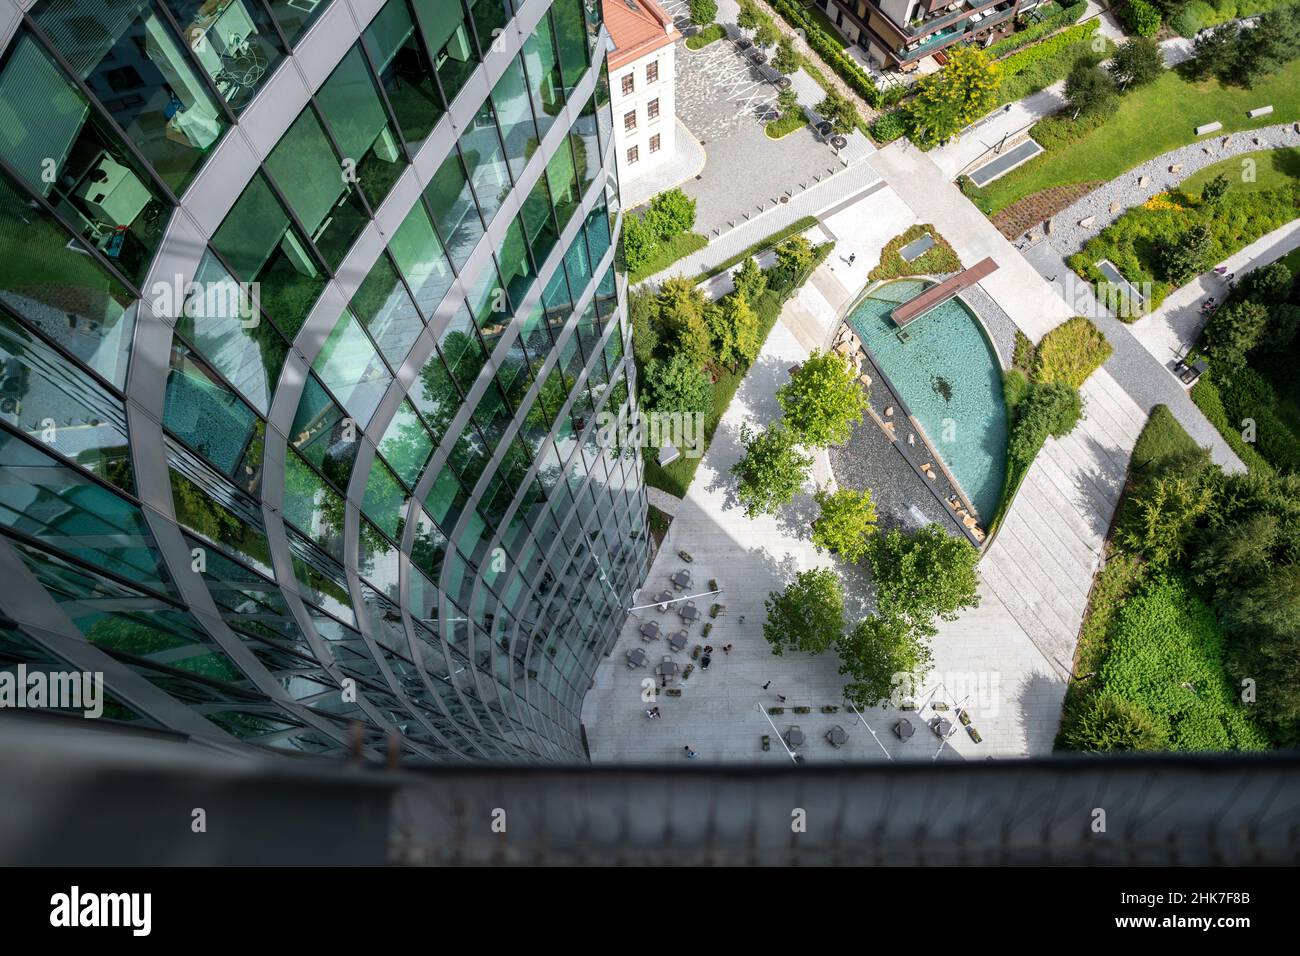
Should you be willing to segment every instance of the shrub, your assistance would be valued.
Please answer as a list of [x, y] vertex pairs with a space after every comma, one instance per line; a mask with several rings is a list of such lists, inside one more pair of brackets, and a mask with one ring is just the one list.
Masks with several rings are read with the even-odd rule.
[[1062, 31], [1037, 44], [998, 61], [1002, 74], [1002, 82], [997, 98], [998, 103], [1012, 102], [1038, 91], [1064, 78], [1079, 59], [1086, 58], [1099, 63], [1114, 46], [1107, 38], [1099, 48], [1094, 48], [1094, 35], [1099, 21], [1092, 19]]
[[706, 311], [705, 316], [713, 338], [713, 343], [719, 361], [734, 368], [742, 362], [752, 362], [761, 348], [759, 320], [744, 292], [739, 289], [725, 297]]
[[1120, 11], [1120, 16], [1128, 30], [1144, 37], [1154, 36], [1159, 30], [1162, 20], [1160, 10], [1145, 0], [1129, 0]]
[[831, 123], [833, 132], [840, 135], [846, 135], [859, 126], [862, 122], [854, 102], [848, 97], [836, 90], [830, 90], [822, 101], [817, 105], [816, 110], [823, 118]]
[[1179, 578], [1156, 579], [1148, 588], [1129, 599], [1118, 615], [1110, 643], [1110, 651], [1097, 676], [1106, 694], [1150, 713], [1175, 750], [1258, 750], [1267, 748], [1266, 738], [1246, 713], [1224, 671], [1224, 635], [1211, 610]]
[[1146, 484], [1125, 509], [1124, 520], [1118, 530], [1119, 540], [1127, 547], [1142, 554], [1156, 568], [1162, 567], [1182, 561], [1197, 521], [1208, 512], [1213, 502], [1213, 493], [1205, 483], [1179, 475], [1157, 476]]
[[820, 510], [819, 517], [813, 522], [812, 539], [815, 546], [828, 550], [851, 562], [857, 562], [866, 554], [869, 536], [875, 531], [877, 517], [870, 490], [858, 491], [850, 489], [841, 489], [833, 493], [819, 489], [814, 496]]
[[698, 50], [722, 38], [726, 35], [725, 29], [719, 24], [713, 23], [704, 27], [684, 42], [689, 50]]
[[949, 61], [942, 70], [921, 78], [916, 85], [916, 93], [908, 106], [912, 140], [920, 147], [929, 148], [944, 141], [981, 117], [996, 105], [1001, 72], [999, 67], [981, 50], [968, 46], [955, 46], [946, 51]]
[[1230, 361], [1244, 356], [1260, 342], [1269, 323], [1269, 312], [1265, 305], [1254, 301], [1237, 301], [1224, 306], [1213, 313], [1205, 328], [1204, 339], [1208, 348], [1216, 357]]
[[1119, 698], [1102, 693], [1092, 697], [1084, 707], [1065, 721], [1061, 731], [1061, 745], [1067, 749], [1088, 752], [1165, 750], [1170, 740], [1166, 728], [1149, 713], [1138, 706]]
[[674, 188], [658, 194], [651, 199], [646, 217], [653, 225], [660, 239], [667, 240], [678, 234], [690, 231], [694, 227], [696, 201], [688, 196], [679, 188]]
[[800, 68], [801, 59], [795, 47], [794, 38], [784, 34], [777, 42], [777, 50], [772, 59], [772, 66], [782, 74], [792, 74]]
[[895, 109], [878, 116], [870, 127], [870, 132], [873, 139], [879, 143], [887, 143], [906, 135], [909, 131], [908, 115], [905, 110]]
[[763, 629], [764, 638], [770, 643], [774, 655], [781, 656], [786, 649], [808, 653], [820, 653], [831, 648], [844, 630], [844, 601], [842, 588], [838, 575], [829, 566], [799, 572], [791, 583], [781, 592], [771, 592], [765, 602], [767, 616]]
[[1102, 69], [1091, 57], [1082, 57], [1075, 62], [1067, 75], [1064, 93], [1066, 101], [1076, 116], [1095, 113], [1108, 114], [1114, 111], [1117, 106], [1117, 96], [1114, 84], [1107, 71]]
[[1076, 22], [1085, 14], [1087, 6], [1086, 2], [1078, 2], [1065, 7], [1035, 24], [989, 46], [986, 50], [991, 57], [1000, 58], [1012, 52], [1042, 39], [1060, 29]]
[[[882, 250], [880, 261], [869, 273], [869, 279], [878, 280], [920, 275], [938, 275], [961, 270], [962, 265], [959, 258], [951, 246], [938, 232], [932, 224], [917, 224], [890, 240]], [[925, 235], [932, 236], [935, 245], [911, 262], [904, 260], [900, 252], [902, 248]]]
[[1089, 376], [1108, 360], [1113, 351], [1108, 339], [1085, 317], [1075, 317], [1048, 332], [1039, 344], [1033, 366], [1034, 378], [1043, 382], [1063, 382], [1077, 389], [1082, 386]]
[[770, 4], [775, 11], [792, 26], [802, 31], [805, 40], [818, 57], [870, 106], [879, 107], [882, 102], [882, 94], [869, 74], [849, 55], [845, 52], [840, 43], [830, 37], [817, 20], [794, 0], [773, 0]]
[[1018, 369], [1012, 368], [1004, 372], [1003, 385], [1004, 402], [1006, 403], [1008, 418], [1014, 420], [1016, 414], [1016, 410], [1028, 393], [1031, 385], [1025, 374]]

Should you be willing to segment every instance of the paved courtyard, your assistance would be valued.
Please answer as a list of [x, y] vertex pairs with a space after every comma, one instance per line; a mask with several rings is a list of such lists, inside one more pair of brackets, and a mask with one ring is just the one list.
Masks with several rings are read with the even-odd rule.
[[[668, 575], [687, 567], [694, 577], [687, 594], [708, 590], [709, 579], [717, 579], [722, 595], [696, 598], [702, 611], [715, 601], [726, 606], [705, 640], [699, 623], [692, 625], [685, 650], [671, 655], [664, 638], [645, 643], [636, 631], [645, 620], [660, 621], [665, 635], [680, 627], [675, 611], [635, 611], [586, 699], [583, 715], [593, 759], [599, 762], [656, 762], [685, 759], [683, 747], [691, 746], [702, 759], [726, 761], [790, 760], [777, 736], [796, 723], [808, 739], [801, 751], [808, 761], [959, 758], [1040, 754], [1049, 751], [1058, 723], [1065, 682], [991, 587], [981, 585], [981, 605], [942, 625], [934, 642], [935, 667], [918, 702], [937, 701], [951, 709], [908, 713], [883, 706], [856, 713], [846, 709], [835, 655], [773, 654], [762, 636], [765, 598], [806, 567], [837, 565], [846, 583], [850, 620], [869, 614], [870, 572], [819, 553], [811, 544], [809, 524], [816, 513], [810, 487], [778, 515], [750, 520], [736, 504], [730, 469], [741, 453], [737, 435], [742, 422], [768, 423], [779, 415], [774, 393], [792, 365], [830, 343], [843, 306], [865, 283], [865, 274], [889, 239], [917, 221], [892, 191], [882, 187], [824, 216], [822, 229], [836, 237], [837, 250], [788, 305], [722, 421], [650, 571], [643, 596], [670, 587]], [[673, 683], [681, 697], [656, 692], [662, 720], [645, 717], [644, 680], [654, 686], [653, 666], [667, 654], [682, 668], [691, 663], [694, 646], [713, 645], [712, 666]], [[970, 709], [983, 742], [977, 743], [960, 730], [942, 747], [925, 722], [962, 704]], [[626, 651], [638, 647], [645, 649], [651, 666], [633, 669], [626, 666]], [[849, 733], [849, 744], [834, 749], [824, 736], [836, 724]], [[913, 739], [902, 743], [891, 730], [904, 717], [918, 730]], [[787, 707], [771, 724], [761, 708]], [[689, 566], [677, 554], [684, 549], [694, 557]], [[764, 733], [771, 738], [769, 752], [760, 750]], [[810, 713], [794, 715], [793, 707], [809, 707]]]

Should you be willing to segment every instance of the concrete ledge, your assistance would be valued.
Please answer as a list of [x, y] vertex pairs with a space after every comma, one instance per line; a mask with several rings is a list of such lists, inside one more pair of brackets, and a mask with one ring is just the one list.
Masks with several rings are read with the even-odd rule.
[[1216, 121], [1211, 123], [1196, 127], [1195, 132], [1197, 136], [1205, 135], [1222, 129], [1222, 122]]
[[1270, 114], [1274, 111], [1272, 104], [1249, 111], [1247, 115], [1251, 118], [1255, 118]]

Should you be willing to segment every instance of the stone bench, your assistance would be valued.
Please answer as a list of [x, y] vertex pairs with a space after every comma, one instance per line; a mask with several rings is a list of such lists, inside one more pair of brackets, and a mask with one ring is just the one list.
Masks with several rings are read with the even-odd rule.
[[1195, 132], [1197, 136], [1205, 135], [1222, 129], [1222, 122], [1216, 121], [1211, 123], [1202, 125], [1195, 128]]
[[1272, 113], [1274, 109], [1272, 105], [1269, 105], [1249, 111], [1247, 115], [1250, 118], [1255, 118], [1267, 115]]

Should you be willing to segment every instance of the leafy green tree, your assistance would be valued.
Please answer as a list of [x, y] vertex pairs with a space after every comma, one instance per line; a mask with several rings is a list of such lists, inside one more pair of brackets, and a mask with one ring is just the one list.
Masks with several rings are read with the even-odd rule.
[[923, 148], [928, 148], [945, 140], [980, 118], [995, 106], [1000, 82], [1000, 69], [984, 51], [971, 46], [957, 46], [945, 51], [949, 61], [942, 70], [922, 78], [916, 85], [916, 93], [908, 108], [912, 139]]
[[781, 241], [774, 250], [776, 259], [776, 271], [782, 275], [787, 283], [791, 283], [812, 264], [814, 257], [814, 250], [808, 239], [801, 235], [795, 235]]
[[646, 368], [646, 384], [645, 407], [650, 411], [673, 413], [703, 413], [708, 410], [711, 399], [711, 391], [709, 379], [699, 367], [690, 361], [688, 357], [678, 352], [665, 362], [654, 360]]
[[1266, 306], [1256, 301], [1240, 300], [1219, 309], [1211, 316], [1204, 333], [1206, 345], [1213, 354], [1230, 359], [1234, 356], [1243, 357], [1260, 343], [1269, 324], [1270, 314]]
[[868, 558], [876, 588], [876, 604], [879, 614], [901, 618], [921, 635], [932, 636], [937, 632], [933, 622], [936, 617], [946, 621], [954, 620], [961, 609], [979, 605], [977, 566], [979, 552], [965, 540], [948, 534], [936, 524], [931, 524], [907, 535], [895, 528], [884, 534], [876, 534], [869, 539]]
[[761, 346], [759, 317], [750, 306], [744, 293], [738, 290], [724, 297], [713, 309], [706, 312], [719, 361], [733, 368], [741, 362], [751, 362], [756, 358]]
[[764, 16], [756, 31], [754, 40], [759, 47], [766, 50], [777, 44], [783, 36], [770, 17]]
[[733, 280], [735, 289], [743, 294], [748, 302], [753, 303], [766, 291], [768, 284], [767, 276], [753, 257], [747, 257], [733, 274]]
[[674, 346], [674, 351], [684, 355], [695, 365], [702, 368], [714, 360], [712, 337], [705, 318], [707, 300], [701, 291], [688, 279], [681, 277], [671, 277], [663, 282], [658, 296], [665, 336]]
[[1229, 188], [1229, 180], [1224, 174], [1220, 173], [1204, 185], [1201, 192], [1201, 201], [1211, 207], [1216, 207], [1226, 194]]
[[751, 431], [748, 425], [741, 425], [740, 441], [745, 450], [741, 458], [731, 469], [738, 481], [737, 498], [750, 519], [762, 514], [775, 514], [780, 507], [790, 503], [808, 478], [813, 459], [797, 450], [795, 436], [779, 422], [761, 432]]
[[629, 272], [636, 272], [649, 261], [660, 241], [655, 226], [645, 220], [649, 217], [629, 214], [625, 216], [622, 234], [622, 240], [624, 261]]
[[691, 21], [697, 26], [705, 26], [716, 21], [718, 9], [716, 0], [690, 0], [689, 7]]
[[680, 188], [673, 188], [660, 193], [651, 199], [646, 218], [655, 224], [658, 236], [662, 240], [667, 240], [692, 229], [695, 222], [696, 200], [687, 196]]
[[850, 562], [857, 562], [866, 555], [868, 538], [875, 532], [877, 516], [870, 490], [841, 489], [832, 493], [820, 489], [813, 495], [820, 509], [819, 517], [813, 522], [812, 541], [817, 547], [824, 548]]
[[1064, 93], [1066, 99], [1076, 118], [1082, 115], [1104, 114], [1113, 112], [1117, 105], [1117, 96], [1114, 84], [1108, 74], [1089, 57], [1078, 58], [1067, 76]]
[[754, 30], [758, 28], [761, 22], [768, 18], [752, 0], [740, 0], [737, 24], [741, 29]]
[[1268, 573], [1258, 577], [1237, 592], [1235, 600], [1222, 602], [1223, 623], [1231, 629], [1237, 628], [1281, 635], [1300, 635], [1300, 564], [1293, 563], [1271, 568]]
[[1175, 285], [1180, 286], [1205, 268], [1211, 250], [1212, 236], [1209, 227], [1199, 222], [1174, 239], [1160, 241], [1156, 248], [1156, 264], [1163, 277]]
[[1144, 85], [1153, 81], [1163, 74], [1165, 68], [1163, 56], [1158, 44], [1150, 38], [1140, 36], [1132, 39], [1120, 46], [1116, 51], [1108, 67], [1109, 72], [1115, 84], [1123, 90]]
[[854, 100], [833, 88], [816, 107], [816, 112], [831, 124], [833, 133], [846, 136], [862, 123]]
[[1093, 696], [1086, 706], [1077, 710], [1062, 728], [1062, 744], [1066, 749], [1084, 752], [1143, 751], [1168, 749], [1169, 744], [1168, 733], [1147, 710], [1109, 694]]
[[928, 642], [901, 617], [886, 615], [877, 615], [862, 620], [835, 644], [840, 660], [839, 673], [852, 679], [844, 686], [844, 697], [858, 707], [872, 707], [890, 699], [903, 674], [921, 679], [930, 670], [932, 658]]
[[772, 66], [781, 73], [788, 75], [797, 71], [801, 64], [801, 59], [797, 51], [793, 37], [783, 34], [777, 42], [777, 49], [772, 60]]
[[800, 108], [797, 92], [791, 86], [779, 91], [777, 95], [777, 103], [778, 109], [782, 117], [786, 117], [795, 114]]
[[1062, 437], [1073, 429], [1082, 413], [1082, 399], [1077, 389], [1065, 382], [1033, 382], [1016, 409], [1016, 418], [1008, 442], [1008, 461], [1021, 469], [1027, 468], [1049, 436]]
[[841, 581], [832, 568], [815, 568], [797, 573], [795, 579], [782, 592], [771, 592], [765, 602], [767, 615], [763, 629], [764, 637], [772, 647], [773, 654], [780, 656], [787, 650], [816, 654], [831, 649], [844, 630], [844, 601]]
[[1300, 328], [1300, 305], [1283, 303], [1273, 307], [1270, 313], [1269, 339], [1275, 354], [1287, 354]]
[[820, 447], [845, 444], [850, 437], [853, 425], [861, 421], [867, 406], [867, 399], [863, 388], [857, 379], [853, 365], [837, 353], [814, 350], [787, 383], [778, 388], [776, 397], [784, 413], [784, 421], [803, 444]]

